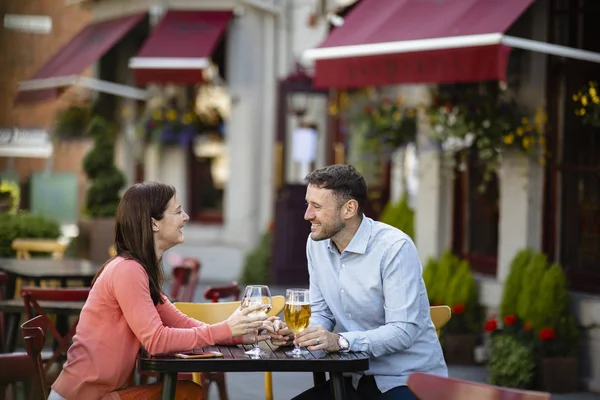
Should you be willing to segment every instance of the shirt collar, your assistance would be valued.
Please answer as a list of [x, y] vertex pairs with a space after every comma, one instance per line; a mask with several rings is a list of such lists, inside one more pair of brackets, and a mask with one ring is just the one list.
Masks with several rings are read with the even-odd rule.
[[[344, 251], [349, 252], [360, 254], [365, 254], [372, 229], [372, 220], [363, 215], [361, 223], [357, 231], [352, 238], [350, 242]], [[337, 248], [329, 238], [327, 244], [329, 250], [337, 253]]]

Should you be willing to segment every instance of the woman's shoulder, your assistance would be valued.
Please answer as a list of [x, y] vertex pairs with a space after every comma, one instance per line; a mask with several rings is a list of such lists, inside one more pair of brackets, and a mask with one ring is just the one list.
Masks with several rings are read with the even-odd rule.
[[141, 275], [147, 276], [146, 272], [141, 263], [134, 259], [128, 259], [118, 256], [107, 264], [104, 272], [108, 272], [108, 275], [116, 276], [122, 278], [129, 276], [137, 277]]

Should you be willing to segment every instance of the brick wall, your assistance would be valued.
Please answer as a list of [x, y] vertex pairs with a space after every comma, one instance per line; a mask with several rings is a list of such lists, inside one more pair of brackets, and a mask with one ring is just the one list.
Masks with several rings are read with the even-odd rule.
[[[2, 22], [6, 13], [37, 15], [46, 15], [51, 17], [53, 22], [52, 32], [48, 35], [43, 35], [10, 30], [0, 27], [0, 127], [41, 127], [51, 129], [56, 111], [70, 102], [78, 93], [76, 88], [67, 90], [59, 100], [25, 105], [14, 105], [18, 82], [26, 80], [78, 32], [91, 21], [91, 13], [77, 5], [67, 6], [65, 0], [0, 0], [0, 17]], [[82, 171], [81, 161], [90, 144], [86, 141], [82, 143], [59, 143], [55, 147], [53, 170], [57, 172], [78, 172], [80, 185], [80, 195], [85, 187], [85, 175]], [[19, 173], [22, 183], [25, 183], [32, 172], [43, 170], [46, 162], [42, 159], [18, 158], [15, 161], [15, 168]], [[0, 172], [7, 167], [7, 159], [0, 157]]]

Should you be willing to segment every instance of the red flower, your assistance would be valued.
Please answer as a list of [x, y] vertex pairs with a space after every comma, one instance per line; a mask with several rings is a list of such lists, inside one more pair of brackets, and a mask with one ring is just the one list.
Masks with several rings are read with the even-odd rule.
[[512, 326], [516, 321], [516, 316], [511, 314], [512, 315], [506, 315], [503, 320], [504, 320], [504, 325], [507, 326]]
[[531, 324], [532, 323], [526, 322], [524, 325], [524, 330], [527, 331], [531, 331], [533, 328]]
[[370, 114], [371, 112], [371, 107], [369, 106], [365, 106], [364, 109], [364, 113], [366, 114]]
[[539, 335], [540, 339], [544, 341], [554, 339], [556, 338], [556, 335], [553, 329], [549, 328], [543, 328], [539, 333]]
[[462, 304], [457, 304], [453, 306], [452, 311], [453, 314], [460, 314], [464, 312], [465, 310], [465, 306]]
[[484, 331], [489, 332], [493, 332], [497, 329], [498, 325], [496, 320], [495, 319], [491, 319], [487, 321], [486, 322], [484, 326]]
[[444, 106], [447, 111], [453, 110], [452, 109], [452, 107], [450, 103], [446, 103], [445, 106]]

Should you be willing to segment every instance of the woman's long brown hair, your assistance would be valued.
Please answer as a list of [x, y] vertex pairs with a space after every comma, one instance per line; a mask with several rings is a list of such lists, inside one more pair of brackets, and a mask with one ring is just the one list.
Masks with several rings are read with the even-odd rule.
[[[152, 227], [152, 219], [161, 220], [170, 200], [176, 195], [175, 187], [157, 182], [142, 182], [134, 185], [125, 192], [118, 206], [115, 222], [115, 240], [116, 256], [120, 256], [126, 259], [132, 259], [138, 261], [144, 268], [149, 278], [149, 287], [151, 296], [155, 305], [164, 303], [162, 296], [162, 287], [164, 280], [164, 275], [160, 260], [156, 256], [155, 244]], [[101, 267], [92, 281], [93, 285], [111, 259]]]

